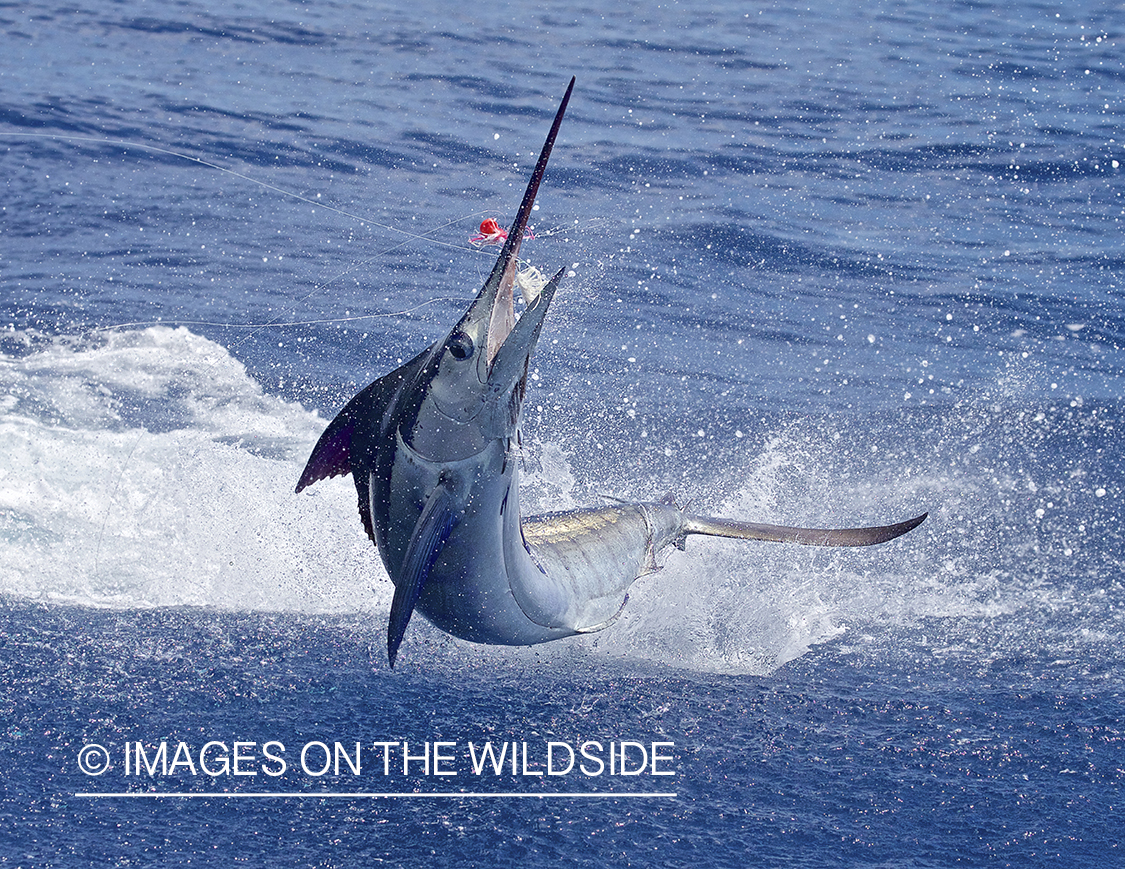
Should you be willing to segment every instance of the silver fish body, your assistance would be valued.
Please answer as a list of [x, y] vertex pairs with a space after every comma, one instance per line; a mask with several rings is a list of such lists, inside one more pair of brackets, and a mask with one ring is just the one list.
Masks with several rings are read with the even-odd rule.
[[320, 479], [350, 473], [355, 483], [361, 520], [395, 585], [387, 636], [388, 657], [392, 667], [414, 609], [446, 633], [478, 643], [524, 645], [605, 629], [623, 609], [631, 583], [657, 568], [657, 554], [693, 534], [833, 546], [865, 546], [890, 540], [921, 524], [926, 515], [893, 525], [850, 529], [804, 529], [710, 518], [686, 513], [669, 500], [577, 510], [521, 519], [517, 443], [529, 361], [564, 271], [528, 297], [526, 311], [516, 318], [513, 301], [520, 243], [574, 84], [572, 79], [550, 130], [505, 243], [487, 281], [459, 321], [444, 336], [413, 359], [368, 386], [344, 406], [319, 439], [297, 485], [298, 492]]

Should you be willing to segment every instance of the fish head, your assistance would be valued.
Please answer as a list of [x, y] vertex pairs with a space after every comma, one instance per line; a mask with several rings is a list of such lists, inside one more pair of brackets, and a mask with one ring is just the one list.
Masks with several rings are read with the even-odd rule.
[[412, 423], [402, 431], [407, 442], [416, 452], [433, 461], [453, 461], [479, 453], [489, 442], [513, 437], [519, 424], [530, 360], [538, 341], [549, 306], [565, 270], [560, 270], [519, 318], [515, 318], [511, 278], [488, 282], [461, 320], [432, 348], [429, 362], [420, 375], [424, 385]]
[[544, 320], [565, 269], [560, 270], [517, 318], [513, 296], [519, 264], [518, 255], [543, 174], [574, 84], [572, 79], [558, 111], [505, 242], [487, 280], [461, 319], [431, 349], [412, 391], [411, 410], [398, 428], [407, 444], [425, 459], [436, 462], [458, 461], [479, 453], [494, 441], [513, 438], [518, 427], [530, 359], [540, 335]]

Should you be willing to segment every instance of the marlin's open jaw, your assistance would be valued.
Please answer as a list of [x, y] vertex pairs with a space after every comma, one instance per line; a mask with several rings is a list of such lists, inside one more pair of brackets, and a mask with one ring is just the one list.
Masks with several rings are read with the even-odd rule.
[[572, 78], [555, 117], [508, 236], [489, 278], [458, 323], [441, 339], [407, 363], [364, 388], [340, 412], [318, 440], [297, 486], [297, 492], [323, 478], [350, 473], [356, 485], [361, 519], [395, 585], [386, 643], [391, 667], [415, 608], [443, 631], [477, 642], [522, 646], [606, 628], [622, 610], [632, 581], [657, 568], [656, 554], [671, 544], [683, 549], [686, 535], [697, 534], [835, 546], [864, 546], [893, 539], [921, 524], [926, 515], [889, 526], [830, 530], [804, 529], [716, 519], [688, 514], [669, 501], [580, 510], [520, 520], [516, 445], [529, 361], [564, 269], [557, 273], [516, 320], [513, 299], [521, 241], [575, 82]]
[[547, 163], [573, 88], [572, 79], [552, 125], [507, 238], [490, 275], [466, 313], [441, 342], [433, 344], [425, 370], [428, 376], [427, 389], [419, 393], [419, 412], [412, 425], [402, 432], [406, 444], [431, 461], [455, 460], [479, 453], [490, 440], [513, 437], [517, 428], [529, 361], [538, 339], [548, 309], [562, 275], [562, 270], [549, 282], [517, 322], [514, 310], [514, 289], [518, 265], [518, 253]]

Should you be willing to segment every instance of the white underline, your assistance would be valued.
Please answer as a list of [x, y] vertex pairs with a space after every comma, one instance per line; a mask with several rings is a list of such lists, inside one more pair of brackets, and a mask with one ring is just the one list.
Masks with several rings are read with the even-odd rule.
[[561, 792], [557, 793], [499, 792], [77, 792], [72, 795], [77, 798], [104, 799], [132, 798], [153, 799], [181, 798], [264, 799], [276, 798], [297, 799], [401, 799], [418, 798], [451, 799], [500, 798], [513, 799], [525, 798], [538, 799], [639, 799], [675, 798], [679, 795], [675, 792]]

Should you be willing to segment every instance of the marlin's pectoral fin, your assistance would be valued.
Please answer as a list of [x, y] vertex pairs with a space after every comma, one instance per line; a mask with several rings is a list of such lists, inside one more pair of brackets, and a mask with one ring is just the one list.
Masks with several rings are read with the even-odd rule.
[[689, 515], [685, 517], [684, 533], [778, 542], [789, 542], [806, 545], [848, 547], [870, 546], [892, 540], [912, 530], [924, 521], [928, 513], [905, 521], [884, 526], [838, 529], [815, 529], [742, 522]]
[[388, 629], [387, 644], [390, 665], [393, 669], [399, 646], [425, 583], [449, 535], [461, 517], [452, 494], [444, 485], [440, 485], [431, 492], [416, 523], [404, 555], [391, 607]]

